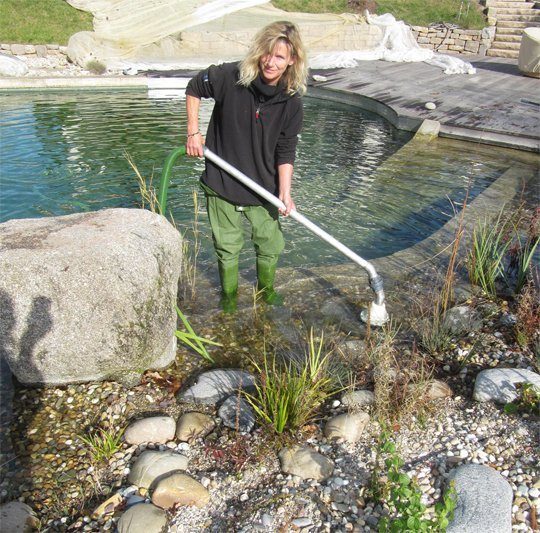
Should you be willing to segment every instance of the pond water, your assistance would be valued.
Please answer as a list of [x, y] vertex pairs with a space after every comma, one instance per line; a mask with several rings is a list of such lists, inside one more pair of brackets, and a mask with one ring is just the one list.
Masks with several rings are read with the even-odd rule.
[[[413, 245], [440, 227], [453, 214], [451, 202], [461, 202], [469, 185], [473, 197], [507, 169], [508, 163], [469, 147], [464, 143], [448, 145], [440, 141], [426, 145], [408, 142], [412, 135], [397, 130], [379, 116], [346, 105], [306, 98], [304, 128], [299, 142], [293, 193], [297, 209], [366, 259], [383, 256]], [[183, 99], [150, 98], [142, 91], [47, 91], [42, 93], [32, 92], [4, 93], [0, 101], [1, 114], [0, 222], [15, 218], [61, 215], [110, 207], [136, 207], [140, 202], [137, 178], [125, 157], [129, 154], [144, 177], [153, 176], [157, 186], [166, 154], [182, 142], [185, 131], [186, 118]], [[319, 265], [345, 261], [343, 257], [292, 220], [283, 220], [287, 244], [280, 266]], [[189, 228], [194, 218], [192, 193], [198, 189], [198, 177], [203, 167], [202, 160], [185, 159], [178, 162], [173, 174], [168, 205], [180, 229]], [[199, 216], [202, 248], [200, 258], [203, 263], [214, 261], [206, 215]], [[243, 266], [252, 264], [253, 251], [247, 244], [242, 257]], [[206, 101], [202, 107], [203, 127], [209, 119], [212, 103]]]

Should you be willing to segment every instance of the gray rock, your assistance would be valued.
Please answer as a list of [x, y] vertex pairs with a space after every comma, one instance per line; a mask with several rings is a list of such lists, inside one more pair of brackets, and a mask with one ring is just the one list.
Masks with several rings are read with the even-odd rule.
[[22, 502], [16, 501], [0, 504], [0, 531], [8, 533], [14, 533], [19, 532], [28, 533], [37, 529], [39, 525], [39, 521], [36, 517], [33, 510], [29, 506]]
[[173, 418], [166, 416], [156, 416], [139, 420], [129, 425], [125, 432], [124, 438], [129, 444], [136, 445], [144, 443], [165, 443], [172, 440], [175, 434], [176, 424]]
[[179, 470], [186, 470], [188, 466], [188, 458], [172, 451], [155, 451], [149, 450], [142, 453], [136, 460], [131, 469], [128, 480], [131, 483], [139, 487], [148, 488], [160, 477]]
[[241, 370], [231, 369], [218, 369], [206, 372], [200, 375], [196, 383], [184, 391], [179, 394], [179, 399], [183, 401], [213, 405], [223, 400], [240, 389], [248, 389], [253, 388], [256, 379], [249, 373]]
[[292, 525], [299, 529], [311, 526], [313, 522], [310, 518], [306, 517], [300, 517], [292, 520]]
[[189, 412], [182, 415], [178, 421], [176, 431], [176, 436], [180, 441], [191, 442], [197, 438], [206, 436], [215, 426], [214, 420], [209, 416], [205, 414], [197, 412]]
[[444, 321], [444, 325], [450, 330], [450, 332], [456, 335], [461, 335], [472, 331], [476, 331], [480, 329], [482, 325], [482, 321], [478, 316], [475, 310], [467, 306], [456, 306], [447, 311]]
[[110, 379], [131, 382], [147, 369], [164, 367], [174, 360], [176, 343], [175, 332], [177, 319], [173, 305], [176, 299], [182, 252], [182, 242], [179, 234], [165, 218], [142, 209], [109, 209], [96, 212], [36, 219], [11, 220], [0, 225], [0, 336], [4, 341], [6, 359], [16, 377], [23, 383], [59, 384]]
[[332, 475], [334, 468], [334, 464], [330, 459], [307, 447], [294, 447], [292, 448], [284, 448], [279, 453], [279, 457], [282, 471], [299, 477], [302, 479], [313, 479], [318, 481], [326, 479]]
[[345, 413], [332, 418], [326, 424], [324, 430], [324, 434], [328, 439], [338, 438], [342, 438], [351, 443], [357, 442], [360, 438], [369, 420], [369, 416], [367, 413], [359, 412], [357, 413]]
[[429, 400], [434, 400], [453, 396], [452, 389], [443, 381], [434, 379], [423, 383], [415, 384], [411, 384], [408, 386], [408, 390], [415, 391], [416, 395]]
[[131, 507], [123, 513], [118, 522], [117, 527], [118, 533], [163, 533], [167, 527], [167, 516], [165, 511], [151, 504], [138, 504]]
[[253, 429], [255, 422], [255, 416], [253, 410], [247, 401], [243, 398], [236, 395], [232, 395], [225, 401], [219, 409], [218, 414], [225, 426], [237, 430], [242, 433], [248, 433]]
[[341, 400], [346, 407], [355, 408], [371, 405], [375, 402], [374, 392], [367, 390], [358, 390], [356, 391], [351, 391], [344, 394]]
[[510, 327], [514, 326], [517, 322], [517, 318], [515, 314], [504, 312], [501, 316], [499, 320], [500, 325], [506, 327]]
[[168, 509], [176, 505], [204, 507], [210, 499], [210, 494], [206, 488], [200, 483], [186, 474], [176, 473], [159, 480], [152, 495], [152, 503], [164, 509]]
[[366, 355], [366, 345], [364, 341], [360, 340], [349, 340], [344, 343], [342, 348], [346, 355], [354, 359], [363, 359]]
[[476, 378], [473, 395], [474, 399], [479, 402], [492, 401], [499, 403], [507, 403], [513, 401], [518, 397], [518, 392], [514, 384], [528, 382], [540, 387], [540, 375], [532, 371], [524, 369], [498, 368], [481, 371]]
[[45, 45], [36, 45], [35, 48], [36, 53], [38, 57], [44, 58], [47, 56], [48, 50], [47, 46]]
[[457, 504], [452, 521], [447, 528], [447, 533], [476, 533], [480, 532], [501, 533], [509, 533], [512, 529], [512, 504], [513, 492], [507, 480], [492, 468], [483, 465], [467, 464], [457, 468], [450, 473], [448, 480], [454, 482], [457, 495]]
[[12, 44], [11, 47], [11, 52], [15, 55], [25, 55], [26, 53], [26, 48], [24, 44]]
[[0, 53], [0, 76], [23, 76], [28, 73], [28, 68], [25, 62], [20, 59], [19, 58]]

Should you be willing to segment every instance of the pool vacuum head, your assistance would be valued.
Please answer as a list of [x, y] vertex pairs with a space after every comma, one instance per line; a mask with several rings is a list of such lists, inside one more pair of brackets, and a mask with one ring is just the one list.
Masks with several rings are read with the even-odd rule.
[[364, 323], [368, 323], [372, 326], [382, 326], [389, 320], [389, 316], [386, 310], [386, 307], [384, 303], [380, 305], [375, 302], [371, 302], [369, 309], [365, 309], [361, 312], [360, 317]]

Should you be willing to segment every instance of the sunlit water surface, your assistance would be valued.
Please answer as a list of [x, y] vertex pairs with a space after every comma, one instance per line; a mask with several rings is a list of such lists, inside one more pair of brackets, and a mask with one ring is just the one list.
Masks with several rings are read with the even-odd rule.
[[[344, 105], [306, 98], [304, 126], [298, 148], [293, 193], [298, 209], [360, 255], [368, 259], [387, 255], [418, 242], [440, 227], [453, 214], [451, 202], [460, 203], [469, 184], [471, 197], [479, 193], [506, 168], [503, 162], [476, 152], [438, 142], [428, 147], [405, 148], [392, 157], [410, 138], [410, 134], [399, 132], [379, 116]], [[165, 156], [184, 140], [186, 120], [185, 103], [182, 99], [151, 98], [139, 91], [8, 93], [0, 97], [1, 125], [0, 221], [19, 218], [61, 215], [113, 207], [137, 207], [141, 201], [137, 179], [126, 158], [129, 153], [143, 177], [153, 176], [157, 185]], [[292, 220], [283, 220], [287, 246], [281, 261], [282, 266], [313, 266], [343, 261], [342, 256]], [[189, 228], [194, 220], [193, 197], [203, 165], [201, 160], [185, 159], [179, 161], [173, 176], [168, 205], [180, 230]], [[213, 260], [210, 234], [202, 200], [199, 219], [202, 248], [200, 259], [204, 264]], [[252, 265], [252, 249], [247, 244], [242, 255], [243, 266]], [[209, 101], [202, 106], [203, 128], [209, 118], [213, 104]]]

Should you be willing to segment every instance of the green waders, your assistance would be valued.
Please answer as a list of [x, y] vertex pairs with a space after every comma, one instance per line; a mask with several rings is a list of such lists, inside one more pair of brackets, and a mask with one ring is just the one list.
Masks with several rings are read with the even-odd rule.
[[284, 300], [273, 288], [275, 273], [279, 256], [284, 247], [284, 241], [279, 221], [278, 209], [269, 204], [262, 206], [237, 206], [220, 197], [211, 189], [206, 186], [202, 185], [206, 195], [207, 203], [207, 210], [212, 231], [214, 246], [218, 260], [218, 268], [222, 290], [220, 303], [224, 312], [229, 313], [236, 311], [238, 282], [238, 258], [244, 243], [243, 215], [250, 221], [252, 232], [251, 237], [256, 251], [257, 281], [257, 290], [262, 292], [263, 300], [267, 303], [280, 306]]

